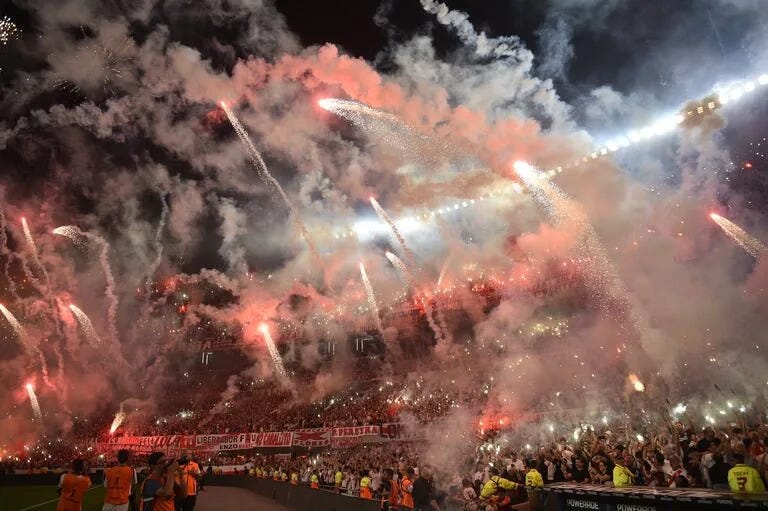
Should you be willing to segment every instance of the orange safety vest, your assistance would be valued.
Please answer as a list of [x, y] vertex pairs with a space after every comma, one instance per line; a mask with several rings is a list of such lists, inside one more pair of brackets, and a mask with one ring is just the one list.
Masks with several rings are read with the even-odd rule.
[[195, 473], [199, 474], [200, 470], [199, 466], [195, 461], [190, 461], [187, 465], [182, 468], [183, 476], [185, 480], [187, 492], [187, 496], [197, 495], [197, 479]]
[[400, 489], [402, 493], [401, 504], [404, 508], [414, 509], [414, 502], [413, 497], [411, 491], [407, 491], [407, 487], [412, 485], [412, 482], [407, 478], [409, 477], [404, 477], [401, 482]]
[[61, 486], [61, 493], [56, 510], [59, 511], [80, 511], [83, 498], [85, 493], [91, 485], [90, 477], [84, 475], [80, 475], [68, 473], [62, 477]]
[[152, 500], [152, 505], [151, 507], [152, 511], [174, 511], [174, 497], [144, 497], [144, 486], [147, 480], [154, 479], [160, 481], [162, 486], [164, 486], [167, 476], [161, 476], [159, 479], [151, 475], [142, 482], [139, 491], [141, 510], [143, 508], [145, 503]]
[[394, 481], [390, 480], [390, 494], [388, 500], [391, 506], [395, 506], [399, 504], [398, 485]]
[[360, 483], [360, 497], [365, 499], [372, 500], [373, 498], [372, 492], [370, 486], [373, 482], [369, 476], [362, 476]]
[[134, 472], [131, 467], [123, 465], [108, 468], [105, 473], [105, 476], [107, 488], [104, 502], [110, 504], [120, 505], [128, 503], [131, 489], [134, 479]]

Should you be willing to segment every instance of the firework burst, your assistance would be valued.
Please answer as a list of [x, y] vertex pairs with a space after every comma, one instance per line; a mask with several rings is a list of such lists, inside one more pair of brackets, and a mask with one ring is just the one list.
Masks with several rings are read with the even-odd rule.
[[5, 45], [9, 42], [16, 39], [20, 38], [22, 32], [12, 20], [7, 16], [2, 17], [4, 18], [0, 18], [0, 44]]

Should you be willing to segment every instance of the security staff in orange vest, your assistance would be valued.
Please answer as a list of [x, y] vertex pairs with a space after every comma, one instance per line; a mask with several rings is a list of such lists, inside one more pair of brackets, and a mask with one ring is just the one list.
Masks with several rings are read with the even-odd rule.
[[381, 498], [382, 502], [381, 509], [385, 511], [392, 509], [396, 509], [399, 503], [399, 497], [398, 484], [393, 479], [394, 474], [393, 470], [389, 468], [385, 468], [382, 472], [382, 482], [380, 490]]
[[199, 465], [185, 454], [180, 458], [181, 476], [182, 479], [181, 484], [186, 486], [186, 496], [182, 501], [182, 511], [193, 511], [196, 504], [196, 500], [198, 489], [198, 483], [201, 473]]
[[83, 459], [75, 459], [72, 463], [72, 471], [61, 476], [58, 488], [58, 492], [60, 497], [55, 511], [81, 511], [81, 506], [85, 492], [91, 487], [91, 480], [85, 473], [85, 465]]
[[106, 489], [106, 494], [102, 511], [127, 511], [128, 509], [132, 486], [137, 483], [136, 473], [128, 464], [129, 454], [129, 450], [123, 449], [118, 451], [117, 457], [118, 465], [110, 468], [106, 469], [104, 476], [104, 485]]
[[372, 481], [367, 470], [363, 470], [359, 473], [361, 474], [360, 487], [360, 497], [366, 499], [371, 500], [373, 499], [372, 488], [371, 490]]
[[313, 470], [313, 471], [310, 477], [310, 485], [312, 489], [319, 489], [319, 478], [316, 470]]
[[406, 471], [406, 474], [403, 478], [400, 484], [400, 490], [402, 495], [400, 505], [405, 508], [410, 509], [414, 509], [414, 502], [412, 494], [413, 488], [413, 482], [415, 474], [414, 469], [409, 467]]

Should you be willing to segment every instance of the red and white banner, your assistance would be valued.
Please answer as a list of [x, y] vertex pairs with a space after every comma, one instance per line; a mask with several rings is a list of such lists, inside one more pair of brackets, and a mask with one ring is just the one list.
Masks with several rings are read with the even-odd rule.
[[198, 450], [213, 451], [221, 451], [240, 450], [267, 447], [290, 447], [292, 443], [292, 432], [267, 432], [265, 433], [251, 433], [208, 435], [197, 435], [194, 449]]
[[293, 431], [273, 432], [196, 435], [142, 436], [132, 436], [112, 437], [103, 442], [95, 442], [95, 448], [103, 452], [126, 449], [139, 453], [149, 453], [155, 451], [162, 451], [168, 453], [187, 450], [194, 451], [231, 451], [261, 448], [320, 447], [330, 446], [337, 447], [349, 447], [365, 443], [374, 443], [398, 440], [403, 441], [423, 439], [424, 431], [414, 432], [404, 429], [402, 424], [388, 423], [381, 426], [377, 425], [302, 429]]
[[337, 427], [332, 429], [331, 445], [334, 447], [347, 447], [357, 445], [365, 442], [371, 440], [375, 441], [379, 437], [380, 429], [378, 425], [369, 425], [367, 426]]
[[331, 445], [331, 438], [332, 430], [328, 428], [314, 428], [310, 429], [300, 429], [293, 432], [292, 446], [309, 447], [319, 447]]
[[165, 449], [169, 447], [179, 447], [181, 443], [180, 441], [181, 437], [177, 435], [172, 435], [168, 436], [126, 436], [114, 438], [110, 438], [108, 442], [98, 444], [102, 449], [109, 450], [114, 450], [127, 449], [134, 452], [141, 453], [148, 453]]

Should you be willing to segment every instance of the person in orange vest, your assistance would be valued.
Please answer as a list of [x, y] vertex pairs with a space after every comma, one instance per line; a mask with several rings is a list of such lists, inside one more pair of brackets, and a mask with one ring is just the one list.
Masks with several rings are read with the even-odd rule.
[[410, 467], [408, 467], [405, 475], [400, 483], [401, 499], [400, 505], [405, 508], [410, 509], [414, 509], [414, 502], [412, 494], [413, 488], [413, 482], [415, 474], [414, 469]]
[[142, 511], [174, 511], [174, 499], [178, 492], [176, 486], [176, 477], [179, 467], [177, 460], [167, 460], [163, 452], [153, 452], [148, 459], [148, 463], [151, 471], [148, 477], [142, 482], [140, 491], [138, 492], [139, 504], [138, 508]]
[[372, 500], [373, 496], [371, 488], [372, 481], [367, 470], [363, 470], [359, 473], [361, 474], [360, 487], [360, 497], [364, 499]]
[[72, 471], [61, 476], [57, 490], [60, 496], [57, 506], [56, 511], [81, 511], [81, 506], [85, 492], [91, 487], [91, 480], [85, 473], [85, 465], [83, 459], [75, 459], [72, 463]]
[[198, 489], [198, 481], [201, 475], [200, 467], [196, 462], [188, 458], [188, 455], [184, 455], [180, 460], [181, 472], [182, 479], [181, 484], [186, 487], [186, 495], [182, 502], [182, 511], [193, 511], [196, 504], [196, 500]]
[[381, 507], [383, 511], [388, 511], [391, 509], [396, 509], [400, 501], [399, 497], [398, 484], [393, 479], [394, 474], [393, 470], [389, 468], [385, 468], [382, 472], [382, 479], [380, 491], [382, 503]]
[[319, 478], [316, 470], [313, 470], [311, 475], [310, 478], [310, 487], [313, 489], [319, 489]]
[[123, 449], [118, 451], [117, 457], [118, 465], [107, 469], [104, 475], [104, 485], [106, 489], [106, 494], [102, 511], [128, 511], [132, 485], [137, 483], [136, 473], [128, 464], [129, 454], [129, 450]]

